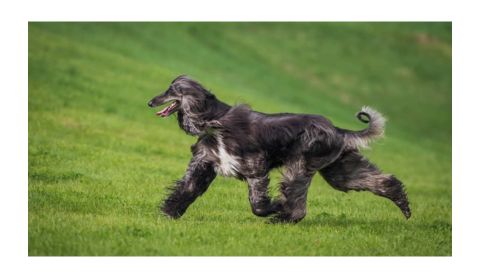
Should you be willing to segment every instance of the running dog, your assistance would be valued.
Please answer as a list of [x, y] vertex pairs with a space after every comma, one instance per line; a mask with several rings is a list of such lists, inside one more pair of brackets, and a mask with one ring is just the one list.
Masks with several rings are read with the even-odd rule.
[[[411, 216], [408, 199], [402, 183], [395, 176], [383, 173], [373, 164], [360, 154], [359, 149], [365, 147], [373, 140], [383, 136], [385, 120], [381, 114], [368, 107], [363, 107], [356, 117], [370, 126], [360, 131], [352, 131], [336, 127], [326, 118], [319, 115], [282, 113], [276, 114], [267, 114], [251, 110], [247, 105], [230, 106], [219, 100], [199, 83], [184, 75], [175, 78], [166, 91], [150, 100], [147, 105], [154, 107], [169, 103], [169, 105], [155, 114], [165, 118], [176, 113], [179, 126], [188, 134], [198, 137], [198, 141], [191, 147], [192, 157], [184, 176], [171, 187], [171, 192], [161, 206], [161, 211], [170, 218], [180, 218], [195, 199], [204, 193], [217, 175], [235, 177], [248, 183], [249, 199], [253, 213], [261, 217], [272, 216], [273, 222], [298, 222], [306, 216], [307, 190], [316, 171], [335, 189], [346, 192], [351, 190], [360, 191], [366, 190], [391, 200], [398, 206], [407, 219]], [[280, 195], [274, 199], [268, 196], [269, 174], [272, 168], [283, 167], [283, 178], [280, 185]]]

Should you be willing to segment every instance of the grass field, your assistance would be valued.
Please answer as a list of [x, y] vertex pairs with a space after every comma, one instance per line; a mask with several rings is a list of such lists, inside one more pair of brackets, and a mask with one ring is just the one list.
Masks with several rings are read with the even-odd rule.
[[[451, 23], [93, 23], [29, 23], [29, 117], [28, 130], [29, 144], [28, 227], [29, 255], [408, 255], [452, 255], [451, 108]], [[245, 182], [219, 177], [206, 194], [197, 200], [180, 220], [169, 220], [159, 215], [157, 208], [169, 184], [182, 176], [190, 157], [189, 146], [196, 141], [178, 128], [175, 118], [159, 119], [147, 105], [149, 99], [166, 88], [173, 77], [183, 73], [189, 74], [209, 88], [222, 100], [231, 104], [247, 103], [257, 110], [267, 112], [303, 112], [326, 115], [339, 127], [360, 129], [364, 126], [353, 117], [362, 105], [370, 105], [388, 116], [386, 137], [364, 153], [386, 172], [394, 174], [407, 185], [413, 216], [407, 222], [393, 203], [370, 193], [344, 193], [333, 190], [317, 175], [310, 187], [307, 218], [295, 225], [270, 224], [250, 212]], [[273, 195], [278, 192], [279, 170], [272, 174]]]

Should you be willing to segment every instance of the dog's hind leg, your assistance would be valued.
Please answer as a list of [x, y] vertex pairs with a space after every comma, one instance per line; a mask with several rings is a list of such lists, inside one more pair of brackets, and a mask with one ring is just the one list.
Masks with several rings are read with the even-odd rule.
[[186, 211], [190, 204], [194, 202], [196, 198], [203, 194], [216, 176], [213, 165], [212, 163], [203, 161], [198, 157], [193, 157], [185, 174], [181, 180], [177, 181], [171, 189], [172, 191], [168, 197], [161, 206], [161, 211], [168, 216], [175, 219], [181, 217]]
[[278, 210], [272, 221], [275, 222], [291, 222], [295, 223], [300, 221], [306, 216], [307, 193], [314, 173], [306, 170], [304, 160], [299, 160], [292, 163], [286, 165], [286, 166], [280, 186], [281, 196], [273, 202], [274, 208]]
[[360, 191], [367, 190], [372, 192], [377, 195], [388, 198], [398, 206], [407, 219], [411, 216], [408, 199], [402, 182], [398, 180], [395, 176], [381, 173], [379, 169], [365, 158], [356, 150], [351, 150], [343, 153], [335, 162], [320, 170], [320, 173], [328, 183], [336, 189], [346, 192], [350, 190]]

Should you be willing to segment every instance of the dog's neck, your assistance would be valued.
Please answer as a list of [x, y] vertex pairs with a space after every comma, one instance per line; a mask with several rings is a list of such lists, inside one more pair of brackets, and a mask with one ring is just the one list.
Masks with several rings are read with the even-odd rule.
[[218, 100], [214, 97], [206, 100], [205, 103], [204, 110], [194, 113], [192, 113], [182, 109], [179, 110], [177, 114], [177, 118], [180, 128], [190, 135], [197, 136], [201, 135], [207, 132], [210, 127], [209, 123], [210, 124], [222, 117], [230, 110], [231, 106], [228, 105]]

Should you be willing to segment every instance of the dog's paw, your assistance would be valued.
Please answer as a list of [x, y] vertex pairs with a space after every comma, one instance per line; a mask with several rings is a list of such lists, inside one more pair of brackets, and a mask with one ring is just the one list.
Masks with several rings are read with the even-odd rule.
[[180, 212], [174, 209], [169, 208], [163, 205], [163, 206], [160, 207], [160, 214], [166, 218], [172, 219], [176, 219], [180, 218], [183, 214], [183, 212]]
[[270, 220], [270, 223], [277, 224], [293, 224], [297, 223], [303, 219], [303, 217], [296, 217], [292, 215], [289, 213], [277, 213], [277, 214], [273, 216]]

